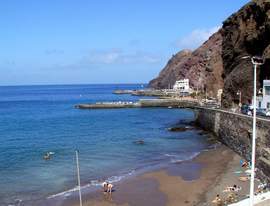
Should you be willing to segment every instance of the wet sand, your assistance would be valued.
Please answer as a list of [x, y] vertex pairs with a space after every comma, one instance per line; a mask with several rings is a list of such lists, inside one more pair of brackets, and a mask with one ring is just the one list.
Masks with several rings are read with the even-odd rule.
[[[245, 171], [240, 166], [240, 157], [231, 150], [225, 146], [221, 146], [215, 150], [204, 152], [192, 160], [174, 164], [172, 164], [166, 168], [156, 171], [146, 173], [140, 176], [134, 177], [119, 183], [115, 185], [115, 190], [111, 195], [102, 192], [102, 190], [91, 193], [83, 196], [83, 200], [84, 206], [162, 206], [180, 206], [209, 205], [216, 205], [212, 203], [212, 201], [218, 193], [224, 201], [230, 193], [222, 191], [228, 186], [238, 185], [242, 187], [242, 190], [236, 194], [237, 199], [241, 199], [245, 197], [248, 192], [249, 181], [242, 182], [237, 178], [244, 175], [244, 173], [236, 174], [235, 171]], [[73, 199], [70, 205], [76, 205]]]

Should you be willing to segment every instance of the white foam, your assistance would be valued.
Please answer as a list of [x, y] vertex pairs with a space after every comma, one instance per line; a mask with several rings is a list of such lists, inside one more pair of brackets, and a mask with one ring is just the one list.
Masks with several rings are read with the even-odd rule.
[[22, 202], [22, 200], [20, 199], [15, 199], [15, 203], [13, 204], [8, 204], [8, 206], [20, 206]]
[[70, 194], [78, 190], [78, 187], [76, 187], [71, 189], [70, 189], [66, 191], [61, 192], [53, 195], [51, 195], [48, 197], [47, 198], [49, 199], [54, 198], [60, 196], [65, 196], [66, 197], [72, 195]]
[[170, 157], [175, 157], [177, 155], [171, 154], [165, 154], [165, 156]]
[[[79, 190], [78, 186], [77, 186], [73, 188], [56, 194], [51, 195], [48, 197], [46, 198], [51, 199], [57, 197], [64, 196], [62, 197], [67, 197], [71, 195], [71, 194]], [[124, 175], [116, 176], [109, 177], [109, 178], [104, 181], [106, 181], [112, 183], [118, 182], [127, 177], [133, 175], [135, 171], [133, 169], [132, 171]], [[105, 182], [102, 180], [103, 181], [96, 180], [92, 180], [91, 182], [85, 185], [81, 186], [81, 190], [88, 188], [92, 186], [96, 187], [101, 186], [102, 186], [102, 182]]]
[[180, 156], [179, 155], [165, 154], [165, 156], [172, 157], [171, 161], [169, 162], [174, 163], [179, 163], [185, 161], [191, 160], [193, 159], [201, 153], [199, 152], [194, 152], [192, 155], [186, 158], [176, 159]]
[[132, 170], [132, 171], [124, 175], [117, 176], [113, 176], [107, 179], [106, 181], [112, 183], [121, 181], [123, 179], [128, 177], [129, 176], [130, 176], [135, 173], [135, 170]]

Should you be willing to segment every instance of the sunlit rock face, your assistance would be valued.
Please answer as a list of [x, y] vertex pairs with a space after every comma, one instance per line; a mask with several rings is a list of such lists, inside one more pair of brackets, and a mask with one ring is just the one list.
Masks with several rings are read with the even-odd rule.
[[207, 91], [208, 94], [212, 96], [216, 96], [218, 89], [223, 89], [223, 81], [222, 77], [223, 69], [221, 54], [222, 42], [222, 37], [220, 32], [218, 32], [213, 35], [202, 45], [197, 49], [193, 51], [187, 50], [183, 50], [175, 55], [170, 59], [165, 67], [160, 73], [158, 77], [150, 81], [150, 87], [159, 89], [164, 88], [172, 87], [176, 80], [185, 79], [189, 79], [190, 86], [197, 90]]

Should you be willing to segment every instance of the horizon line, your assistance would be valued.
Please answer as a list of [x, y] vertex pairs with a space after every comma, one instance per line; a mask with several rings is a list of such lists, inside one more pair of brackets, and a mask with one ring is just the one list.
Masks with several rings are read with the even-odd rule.
[[128, 85], [141, 84], [148, 85], [148, 83], [48, 83], [42, 84], [36, 83], [38, 84], [21, 84], [7, 85], [9, 84], [5, 85], [0, 85], [0, 87], [8, 87], [25, 86], [70, 86], [75, 85], [73, 86], [78, 85]]

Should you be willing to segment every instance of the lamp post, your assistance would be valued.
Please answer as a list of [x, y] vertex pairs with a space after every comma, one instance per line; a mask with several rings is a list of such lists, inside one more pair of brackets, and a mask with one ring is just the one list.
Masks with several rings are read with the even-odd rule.
[[205, 99], [207, 102], [207, 88], [205, 84]]
[[241, 109], [242, 104], [241, 99], [241, 92], [242, 91], [238, 90], [237, 94], [239, 97], [239, 106]]
[[256, 90], [257, 72], [257, 66], [261, 65], [264, 63], [262, 58], [255, 56], [257, 57], [244, 56], [246, 57], [242, 57], [242, 59], [251, 59], [254, 69], [254, 77], [253, 96], [253, 123], [252, 142], [252, 150], [251, 167], [251, 171], [250, 190], [250, 206], [253, 206], [254, 198], [254, 189], [255, 171], [255, 163], [256, 145]]
[[242, 100], [241, 102], [242, 98], [242, 94], [240, 90], [238, 90], [236, 94], [239, 96], [239, 104], [238, 105], [240, 110], [241, 110], [242, 104]]
[[79, 196], [79, 200], [80, 206], [82, 206], [82, 200], [81, 189], [80, 180], [80, 176], [79, 163], [78, 150], [75, 151], [76, 156], [76, 160], [77, 172], [78, 186]]

